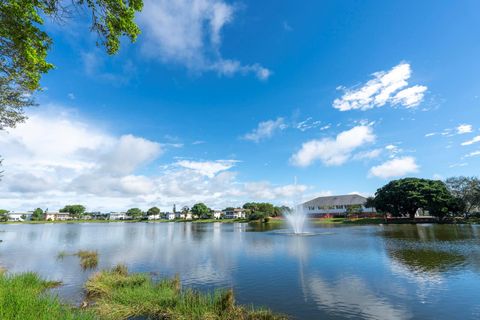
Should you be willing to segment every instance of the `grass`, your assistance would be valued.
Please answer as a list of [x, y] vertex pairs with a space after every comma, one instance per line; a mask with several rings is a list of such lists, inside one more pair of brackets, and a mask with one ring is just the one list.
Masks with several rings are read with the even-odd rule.
[[111, 270], [98, 272], [88, 280], [85, 286], [90, 306], [101, 319], [111, 320], [126, 319], [134, 317], [140, 317], [158, 319], [176, 319], [180, 320], [195, 319], [225, 320], [229, 319], [250, 320], [266, 320], [287, 319], [283, 316], [274, 314], [269, 310], [249, 308], [235, 304], [233, 290], [217, 291], [213, 293], [203, 293], [190, 289], [182, 290], [178, 276], [171, 279], [165, 279], [155, 282], [146, 274], [129, 274], [126, 266], [118, 266]]
[[73, 308], [60, 302], [58, 297], [50, 295], [46, 292], [50, 288], [58, 286], [59, 282], [48, 281], [42, 280], [39, 276], [34, 273], [25, 273], [17, 275], [8, 275], [3, 272], [0, 276], [0, 319], [5, 320], [47, 320], [54, 319], [77, 320], [90, 320], [97, 319], [90, 311], [86, 311]]
[[80, 263], [82, 267], [84, 270], [89, 269], [96, 268], [98, 264], [98, 252], [96, 251], [81, 250], [74, 254], [80, 258]]
[[68, 257], [68, 253], [65, 251], [60, 251], [57, 255], [57, 259], [59, 260], [63, 260], [67, 255]]

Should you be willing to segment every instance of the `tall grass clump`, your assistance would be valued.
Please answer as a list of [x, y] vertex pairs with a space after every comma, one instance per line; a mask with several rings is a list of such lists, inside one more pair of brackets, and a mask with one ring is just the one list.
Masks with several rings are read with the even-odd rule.
[[157, 319], [182, 319], [241, 320], [268, 320], [287, 319], [283, 316], [274, 314], [268, 310], [258, 310], [237, 305], [232, 290], [224, 291], [216, 291], [212, 293], [203, 293], [192, 289], [182, 290], [178, 276], [172, 279], [163, 279], [155, 283], [148, 274], [129, 274], [126, 266], [118, 266], [109, 271], [102, 271], [92, 276], [86, 283], [85, 287], [91, 307], [100, 318], [113, 320], [126, 319], [134, 317], [141, 317]]
[[70, 307], [61, 303], [56, 296], [52, 296], [46, 292], [48, 289], [59, 285], [59, 282], [46, 281], [41, 279], [36, 273], [26, 273], [15, 275], [8, 275], [3, 272], [0, 276], [0, 319], [5, 320], [40, 320], [55, 319], [78, 320], [90, 320], [97, 319], [89, 312]]
[[81, 250], [74, 254], [80, 258], [80, 263], [82, 267], [84, 270], [96, 268], [98, 264], [98, 252], [96, 251]]

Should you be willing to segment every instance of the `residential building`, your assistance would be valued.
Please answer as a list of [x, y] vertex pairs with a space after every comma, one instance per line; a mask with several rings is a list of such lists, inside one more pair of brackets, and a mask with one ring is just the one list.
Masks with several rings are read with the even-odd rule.
[[8, 212], [8, 221], [26, 221], [31, 220], [32, 212], [22, 212], [18, 213], [14, 212], [10, 212], [9, 214]]
[[214, 219], [221, 219], [223, 215], [223, 212], [219, 210], [215, 210], [213, 213], [213, 215], [212, 215]]
[[176, 216], [176, 214], [174, 213], [167, 213], [169, 212], [165, 213], [163, 214], [164, 218], [165, 219], [170, 220], [174, 220]]
[[352, 206], [359, 206], [359, 213], [367, 214], [376, 212], [374, 208], [366, 208], [365, 204], [367, 200], [366, 198], [357, 194], [351, 194], [349, 195], [327, 196], [322, 197], [318, 197], [302, 204], [304, 210], [309, 216], [314, 217], [330, 217], [344, 215], [347, 213], [347, 209]]
[[127, 220], [131, 218], [124, 212], [110, 212], [108, 215], [108, 219], [111, 220]]
[[185, 213], [180, 212], [176, 212], [175, 215], [175, 219], [185, 219], [186, 216]]
[[157, 220], [161, 219], [161, 215], [159, 214], [155, 215], [148, 215], [148, 220]]
[[235, 208], [233, 209], [228, 209], [224, 210], [224, 218], [227, 219], [244, 219], [246, 216], [245, 210], [241, 208]]
[[71, 220], [72, 218], [69, 213], [51, 212], [46, 212], [45, 215], [45, 220], [54, 221], [60, 221]]

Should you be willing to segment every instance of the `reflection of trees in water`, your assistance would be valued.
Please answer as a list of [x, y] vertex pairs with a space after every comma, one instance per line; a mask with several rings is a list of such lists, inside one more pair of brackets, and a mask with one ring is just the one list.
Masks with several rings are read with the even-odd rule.
[[414, 272], [443, 272], [451, 270], [456, 267], [465, 263], [466, 257], [460, 254], [452, 252], [430, 250], [426, 249], [394, 249], [387, 251], [392, 258], [406, 266]]
[[470, 239], [480, 239], [480, 235], [476, 227], [477, 226], [463, 225], [436, 225], [430, 224], [426, 225], [419, 224], [415, 225], [386, 225], [379, 234], [386, 238], [415, 240], [428, 241], [454, 241]]
[[390, 260], [390, 268], [393, 273], [411, 282], [416, 284], [415, 295], [421, 301], [427, 302], [433, 293], [443, 286], [445, 278], [464, 269], [480, 269], [480, 260], [474, 258], [479, 256], [476, 249], [479, 242], [479, 235], [475, 228], [468, 226], [436, 225], [404, 225], [400, 226], [386, 226], [382, 233], [385, 250]]
[[384, 237], [384, 242], [387, 254], [394, 260], [408, 268], [412, 272], [425, 272], [434, 273], [453, 272], [460, 267], [473, 267], [480, 270], [480, 259], [475, 259], [479, 256], [477, 248], [480, 241], [478, 229], [476, 226], [434, 225], [406, 225], [404, 226], [386, 226], [380, 234]]
[[248, 231], [251, 232], [260, 232], [277, 230], [282, 229], [284, 228], [284, 224], [280, 223], [263, 223], [253, 222], [248, 224]]

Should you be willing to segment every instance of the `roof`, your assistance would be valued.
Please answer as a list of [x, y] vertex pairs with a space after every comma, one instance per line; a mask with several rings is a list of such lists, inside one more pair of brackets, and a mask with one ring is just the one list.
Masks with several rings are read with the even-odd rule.
[[330, 196], [318, 197], [302, 204], [305, 206], [325, 206], [348, 205], [362, 205], [366, 202], [366, 198], [357, 194], [351, 194], [349, 195], [344, 195]]

